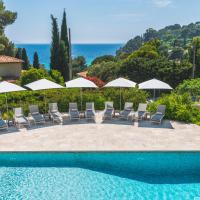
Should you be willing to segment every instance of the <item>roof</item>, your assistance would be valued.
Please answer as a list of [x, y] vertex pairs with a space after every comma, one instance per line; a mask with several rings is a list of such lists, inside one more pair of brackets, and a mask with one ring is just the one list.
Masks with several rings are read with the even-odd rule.
[[6, 63], [4, 64], [11, 63], [21, 63], [24, 61], [13, 57], [2, 55], [0, 55], [0, 64]]
[[84, 72], [77, 73], [77, 75], [84, 78], [88, 76], [87, 75], [88, 71], [82, 71]]

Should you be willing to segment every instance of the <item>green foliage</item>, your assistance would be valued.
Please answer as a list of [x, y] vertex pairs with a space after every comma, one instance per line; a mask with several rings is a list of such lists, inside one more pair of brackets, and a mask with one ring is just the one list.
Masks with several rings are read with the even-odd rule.
[[180, 47], [176, 47], [178, 48], [174, 48], [170, 54], [169, 59], [174, 60], [182, 60], [184, 56], [184, 49]]
[[0, 34], [1, 36], [4, 32], [5, 27], [11, 24], [13, 24], [17, 17], [17, 13], [9, 11], [8, 9], [7, 11], [2, 0], [0, 0]]
[[88, 76], [92, 76], [93, 78], [93, 76], [97, 77], [103, 81], [106, 82], [110, 81], [116, 78], [117, 78], [120, 67], [120, 63], [118, 62], [101, 62], [103, 63], [93, 65], [92, 67], [88, 68]]
[[180, 47], [184, 49], [192, 42], [193, 37], [196, 37], [200, 35], [200, 22], [195, 22], [197, 23], [193, 23], [186, 25], [182, 26], [178, 24], [167, 26], [164, 28], [157, 31], [151, 28], [146, 30], [146, 31], [143, 35], [143, 37], [137, 36], [134, 38], [130, 40], [121, 48], [117, 51], [117, 57], [122, 58], [123, 58], [127, 57], [127, 53], [129, 55], [140, 48], [142, 45], [142, 43], [149, 41], [156, 38], [161, 40], [162, 41], [164, 46], [167, 46], [169, 50], [173, 51], [173, 47], [174, 48]]
[[50, 78], [51, 76], [52, 80], [59, 84], [64, 86], [65, 84], [65, 83], [64, 79], [59, 71], [55, 70], [50, 70], [49, 75], [50, 73]]
[[22, 64], [22, 69], [24, 70], [28, 70], [30, 67], [30, 65], [26, 50], [24, 47], [22, 50], [22, 59], [24, 62]]
[[[57, 102], [61, 112], [68, 112], [68, 107], [70, 102], [77, 102], [80, 110], [81, 105], [80, 98], [80, 89], [57, 89], [56, 90], [36, 91], [27, 91], [11, 93], [8, 94], [8, 101], [9, 111], [16, 107], [22, 107], [26, 115], [28, 114], [28, 105], [35, 104], [39, 105], [39, 110], [43, 113], [47, 111], [47, 107], [45, 110], [45, 98], [48, 106], [48, 103]], [[87, 90], [83, 90], [83, 109], [85, 109], [86, 102], [95, 102], [95, 110], [104, 110], [104, 102], [110, 100], [114, 101], [115, 109], [119, 109], [120, 90], [113, 89], [99, 90], [89, 89], [85, 89]], [[135, 88], [133, 89], [126, 89], [122, 91], [122, 97], [123, 105], [125, 101], [129, 101], [134, 103], [135, 110], [137, 108], [139, 103], [146, 101], [146, 93]], [[0, 97], [0, 110], [4, 113], [6, 113], [5, 96], [1, 94]]]
[[51, 15], [52, 25], [52, 37], [51, 50], [50, 65], [51, 69], [62, 71], [60, 70], [59, 61], [59, 32], [57, 20], [53, 15]]
[[61, 28], [61, 34], [59, 38], [59, 30], [58, 26], [57, 19], [52, 16], [54, 15], [51, 15], [52, 23], [52, 35], [51, 54], [51, 60], [50, 65], [52, 70], [54, 69], [60, 71], [65, 81], [67, 81], [71, 78], [70, 61], [70, 42], [68, 36], [68, 30], [67, 25], [66, 14], [65, 10], [64, 10]]
[[118, 73], [122, 76], [126, 76], [130, 79], [138, 83], [154, 78], [156, 78], [163, 81], [168, 83], [169, 84], [173, 87], [175, 87], [181, 82], [185, 79], [191, 78], [190, 77], [192, 68], [191, 64], [186, 61], [182, 61], [181, 63], [177, 62], [172, 62], [168, 60], [165, 58], [154, 59], [142, 58], [132, 58], [130, 55], [126, 60], [122, 62], [120, 69]]
[[188, 93], [192, 96], [197, 97], [199, 96], [200, 98], [200, 78], [196, 79], [188, 80], [185, 80], [183, 83], [179, 84], [177, 88], [176, 87], [176, 91], [180, 94]]
[[103, 55], [105, 56], [101, 56], [96, 58], [92, 61], [91, 65], [98, 64], [99, 64], [103, 62], [116, 61], [116, 58], [114, 56], [110, 55]]
[[34, 53], [33, 62], [33, 67], [37, 69], [39, 69], [40, 66], [38, 53], [36, 52]]
[[65, 81], [68, 81], [69, 79], [69, 66], [68, 55], [68, 51], [64, 41], [61, 40], [60, 42], [59, 51], [59, 64], [61, 73]]
[[158, 47], [159, 49], [161, 43], [160, 42], [159, 40], [155, 39], [153, 40], [152, 40], [148, 42], [147, 42], [136, 51], [131, 54], [128, 58], [129, 59], [131, 59], [140, 57], [144, 58], [155, 59], [160, 57], [158, 50]]
[[136, 37], [128, 41], [125, 45], [126, 46], [121, 47], [116, 53], [117, 57], [122, 59], [125, 58], [133, 52], [137, 50], [142, 46], [143, 42], [143, 38], [139, 36], [136, 36]]
[[150, 103], [149, 109], [150, 111], [155, 112], [158, 105], [166, 105], [166, 118], [169, 119], [173, 120], [182, 121], [190, 123], [196, 123], [196, 124], [200, 123], [200, 109], [195, 108], [192, 103], [190, 95], [186, 93], [182, 95], [180, 95], [176, 93], [173, 93], [169, 95], [166, 95], [160, 98], [155, 102], [151, 104]]
[[77, 73], [78, 73], [87, 69], [87, 66], [85, 58], [82, 56], [77, 56], [79, 57], [75, 57], [72, 61], [72, 69], [73, 77], [76, 77]]
[[17, 48], [17, 52], [16, 53], [15, 58], [22, 59], [22, 48]]
[[7, 26], [11, 24], [15, 21], [17, 17], [17, 13], [6, 10], [6, 9], [2, 0], [0, 0], [0, 55], [14, 56], [15, 54], [15, 47], [13, 43], [9, 41], [9, 40], [5, 35], [4, 31], [6, 26]]
[[55, 82], [59, 84], [64, 85], [64, 80], [60, 72], [56, 70], [51, 70], [49, 73], [46, 69], [40, 68], [41, 69], [32, 68], [22, 73], [19, 82], [21, 86], [23, 86], [27, 84], [44, 78]]
[[50, 79], [49, 75], [47, 70], [43, 69], [38, 69], [32, 68], [24, 72], [22, 72], [20, 79], [20, 85], [24, 86], [25, 85], [32, 82], [36, 81], [43, 78]]

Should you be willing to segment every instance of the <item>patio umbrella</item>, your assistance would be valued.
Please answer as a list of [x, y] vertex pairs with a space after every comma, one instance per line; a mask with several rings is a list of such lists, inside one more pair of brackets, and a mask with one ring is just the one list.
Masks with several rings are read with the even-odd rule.
[[136, 83], [132, 81], [122, 78], [118, 78], [118, 79], [112, 81], [108, 83], [103, 87], [105, 87], [110, 88], [108, 87], [116, 88], [120, 88], [120, 111], [121, 109], [121, 93], [122, 93], [121, 89], [124, 88], [132, 88], [136, 86]]
[[82, 89], [85, 88], [98, 88], [93, 82], [88, 80], [84, 78], [79, 78], [66, 82], [66, 88], [80, 88], [81, 104], [81, 112], [82, 110]]
[[4, 93], [5, 95], [6, 102], [7, 116], [8, 114], [8, 106], [7, 97], [7, 93], [21, 91], [27, 90], [25, 89], [24, 88], [19, 86], [12, 83], [11, 83], [4, 81], [2, 82], [0, 82], [0, 93]]
[[[46, 79], [40, 79], [42, 80], [35, 81], [24, 86], [34, 91], [41, 90], [56, 89], [64, 88], [64, 87], [58, 84]], [[45, 98], [45, 112], [46, 110], [46, 96]]]
[[152, 79], [152, 80], [147, 81], [140, 84], [139, 85], [139, 89], [152, 90], [154, 91], [154, 100], [155, 98], [156, 90], [161, 90], [159, 89], [166, 90], [171, 90], [173, 89], [170, 85], [166, 83], [156, 79]]

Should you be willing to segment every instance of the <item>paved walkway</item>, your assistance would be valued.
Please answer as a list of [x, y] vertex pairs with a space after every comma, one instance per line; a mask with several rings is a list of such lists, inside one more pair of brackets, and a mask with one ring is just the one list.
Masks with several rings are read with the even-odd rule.
[[66, 120], [65, 125], [58, 125], [42, 127], [34, 127], [28, 130], [23, 128], [19, 131], [12, 129], [7, 133], [0, 132], [0, 151], [179, 151], [200, 150], [200, 127], [196, 125], [165, 121], [161, 126], [157, 125], [153, 125], [148, 121], [137, 123], [115, 120], [102, 123], [98, 117], [97, 123], [89, 123], [84, 120], [72, 123]]

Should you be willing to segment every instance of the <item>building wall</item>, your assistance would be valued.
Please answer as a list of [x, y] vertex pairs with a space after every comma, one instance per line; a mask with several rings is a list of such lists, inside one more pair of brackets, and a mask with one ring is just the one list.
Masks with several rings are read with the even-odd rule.
[[0, 77], [14, 77], [18, 78], [20, 77], [21, 69], [22, 71], [21, 63], [15, 63], [1, 64], [0, 62]]

